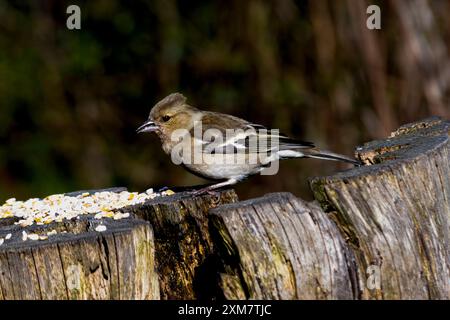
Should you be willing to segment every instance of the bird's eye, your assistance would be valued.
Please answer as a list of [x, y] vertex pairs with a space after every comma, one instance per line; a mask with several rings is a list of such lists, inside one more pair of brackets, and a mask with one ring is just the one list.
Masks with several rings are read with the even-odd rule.
[[162, 118], [163, 121], [165, 122], [169, 121], [171, 117], [168, 115], [164, 115]]

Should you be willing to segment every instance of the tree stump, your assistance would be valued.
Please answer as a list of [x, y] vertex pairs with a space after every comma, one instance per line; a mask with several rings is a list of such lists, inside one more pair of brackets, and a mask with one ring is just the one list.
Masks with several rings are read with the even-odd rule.
[[[122, 212], [131, 212], [130, 218], [119, 220], [107, 219], [97, 220], [91, 215], [49, 224], [20, 227], [14, 217], [0, 219], [0, 240], [7, 239], [0, 246], [0, 299], [315, 299], [450, 299], [449, 237], [450, 195], [449, 122], [432, 118], [401, 127], [385, 140], [370, 142], [356, 149], [356, 154], [366, 165], [329, 176], [312, 178], [310, 182], [316, 201], [306, 202], [288, 193], [277, 193], [239, 202], [233, 190], [220, 191], [216, 196], [207, 195], [196, 197], [184, 192], [121, 208]], [[58, 233], [45, 241], [21, 240], [22, 232], [44, 235], [51, 229]], [[97, 227], [101, 223], [107, 230], [100, 233]]]
[[289, 194], [271, 194], [261, 198], [219, 207], [211, 211], [211, 232], [217, 240], [218, 255], [222, 263], [219, 283], [226, 298], [274, 299], [449, 299], [449, 256], [448, 221], [450, 214], [450, 197], [449, 122], [434, 118], [401, 127], [387, 139], [368, 143], [357, 149], [356, 153], [367, 165], [330, 176], [313, 178], [310, 183], [317, 202], [308, 203]]
[[149, 221], [153, 228], [155, 237], [156, 255], [162, 299], [184, 299], [207, 298], [211, 296], [216, 288], [215, 283], [206, 283], [202, 280], [210, 278], [209, 272], [214, 272], [215, 270], [209, 270], [210, 258], [214, 251], [214, 245], [209, 234], [208, 223], [208, 210], [223, 204], [237, 201], [237, 195], [231, 190], [219, 191], [216, 196], [206, 195], [197, 197], [185, 192], [168, 197], [160, 197], [136, 206], [123, 208], [124, 210], [134, 213], [136, 217]]
[[[159, 299], [159, 286], [155, 268], [153, 231], [148, 223], [133, 219], [101, 221], [108, 229], [104, 232], [98, 232], [94, 229], [101, 222], [84, 216], [79, 219], [41, 226], [32, 226], [25, 228], [15, 225], [8, 225], [0, 227], [0, 237], [4, 238], [8, 234], [12, 234], [11, 239], [0, 246], [0, 300], [22, 299]], [[56, 230], [59, 234], [53, 235], [46, 240], [22, 240], [23, 232], [44, 235], [51, 230]]]
[[332, 222], [316, 203], [307, 203], [288, 193], [278, 193], [234, 204], [224, 205], [211, 211], [213, 228], [223, 245], [219, 251], [225, 268], [220, 280], [226, 298], [272, 299], [322, 299], [326, 298], [343, 299], [354, 299], [356, 269], [352, 253], [348, 248], [336, 225]]
[[[172, 196], [158, 197], [141, 204], [124, 207], [120, 211], [132, 213], [129, 219], [117, 220], [106, 218], [99, 220], [94, 218], [94, 214], [80, 216], [76, 219], [66, 220], [45, 225], [33, 225], [25, 228], [13, 223], [19, 220], [15, 218], [0, 219], [0, 240], [11, 234], [11, 238], [0, 246], [0, 299], [179, 299], [194, 299], [208, 290], [206, 284], [197, 284], [207, 272], [208, 258], [212, 254], [213, 248], [208, 229], [208, 210], [220, 204], [236, 201], [237, 197], [233, 191], [223, 191], [214, 196], [193, 197], [188, 193], [178, 193]], [[52, 229], [58, 233], [42, 241], [22, 240], [22, 232], [29, 234], [46, 235]], [[89, 194], [101, 191], [121, 192], [127, 189], [121, 188], [88, 191]], [[106, 226], [106, 232], [94, 231], [99, 224]], [[77, 196], [87, 191], [76, 191], [65, 195]]]

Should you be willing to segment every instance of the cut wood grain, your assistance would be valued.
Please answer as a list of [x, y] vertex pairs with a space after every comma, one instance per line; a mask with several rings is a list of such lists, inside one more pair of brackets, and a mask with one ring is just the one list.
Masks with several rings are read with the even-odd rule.
[[[450, 277], [449, 227], [450, 209], [450, 123], [437, 118], [431, 118], [401, 127], [384, 140], [372, 141], [357, 149], [356, 154], [366, 165], [329, 176], [311, 178], [310, 183], [316, 201], [306, 202], [288, 193], [276, 193], [240, 202], [233, 190], [220, 191], [215, 195], [194, 196], [190, 193], [182, 192], [120, 209], [131, 214], [129, 218], [118, 220], [106, 218], [99, 220], [88, 214], [72, 220], [22, 228], [14, 224], [18, 218], [0, 218], [0, 240], [10, 233], [12, 237], [0, 244], [0, 299], [313, 299], [450, 299], [449, 281]], [[44, 234], [54, 229], [59, 233], [46, 240], [22, 240], [22, 232]], [[105, 232], [94, 231], [100, 222], [107, 227]], [[124, 191], [119, 188], [110, 191]]]
[[222, 206], [211, 210], [213, 229], [219, 233], [218, 237], [224, 245], [220, 249], [220, 254], [227, 272], [221, 276], [221, 284], [226, 298], [273, 299], [353, 299], [357, 293], [355, 278], [356, 271], [353, 257], [338, 229], [317, 204], [305, 202], [288, 193], [268, 194], [264, 197]]
[[[405, 299], [448, 299], [450, 295], [449, 286], [450, 272], [449, 257], [448, 220], [450, 216], [450, 159], [449, 122], [434, 118], [403, 126], [393, 133], [388, 139], [370, 142], [357, 149], [357, 154], [364, 162], [377, 164], [348, 171], [332, 176], [313, 179], [311, 184], [316, 197], [335, 219], [352, 244], [357, 259], [360, 283], [363, 298]], [[366, 270], [370, 266], [380, 267], [381, 285], [379, 290], [369, 290], [365, 284], [367, 280]]]
[[261, 198], [218, 207], [211, 211], [211, 232], [216, 240], [217, 253], [221, 262], [219, 283], [225, 297], [232, 299], [250, 298], [255, 299], [450, 299], [449, 284], [449, 240], [450, 194], [449, 123], [435, 117], [401, 127], [385, 140], [373, 141], [357, 149], [357, 155], [367, 165], [325, 177], [311, 178], [311, 186], [317, 202], [308, 203], [289, 194], [271, 194]]
[[[208, 259], [213, 251], [213, 244], [210, 238], [208, 227], [208, 210], [220, 204], [237, 201], [237, 197], [234, 191], [223, 191], [213, 195], [194, 197], [186, 191], [171, 196], [157, 197], [144, 203], [122, 208], [121, 211], [131, 213], [130, 218], [118, 220], [108, 218], [94, 219], [93, 215], [83, 215], [76, 219], [39, 226], [35, 225], [24, 228], [14, 224], [18, 218], [0, 219], [0, 239], [11, 233], [12, 237], [0, 246], [0, 299], [191, 299], [212, 294], [208, 291], [216, 289], [215, 283], [208, 284], [200, 283], [204, 277], [208, 278]], [[59, 233], [46, 240], [32, 240], [22, 241], [22, 231], [44, 235], [51, 230], [55, 230]], [[80, 191], [66, 194], [72, 196], [101, 191], [120, 192], [127, 189], [121, 188]], [[98, 232], [94, 229], [100, 224], [106, 226], [106, 232]]]
[[124, 208], [124, 211], [131, 212], [137, 217], [149, 221], [153, 228], [155, 236], [156, 255], [162, 299], [191, 299], [211, 296], [215, 288], [215, 283], [202, 283], [203, 279], [208, 277], [207, 273], [215, 270], [208, 270], [208, 261], [214, 250], [214, 246], [209, 233], [208, 224], [208, 210], [219, 205], [237, 201], [237, 197], [233, 190], [219, 191], [214, 195], [207, 195], [196, 197], [187, 192], [178, 193], [172, 196], [156, 198], [143, 204]]
[[[109, 219], [101, 222], [108, 229], [103, 233], [94, 230], [100, 221], [84, 216], [79, 219], [42, 226], [33, 226], [25, 228], [15, 225], [4, 226], [0, 228], [0, 237], [4, 238], [8, 234], [12, 234], [11, 238], [0, 246], [0, 299], [141, 299], [158, 299], [160, 294], [157, 275], [155, 268], [153, 231], [148, 223], [132, 219], [117, 221]], [[22, 240], [23, 232], [44, 235], [51, 230], [57, 230], [58, 234], [50, 236], [48, 240]]]

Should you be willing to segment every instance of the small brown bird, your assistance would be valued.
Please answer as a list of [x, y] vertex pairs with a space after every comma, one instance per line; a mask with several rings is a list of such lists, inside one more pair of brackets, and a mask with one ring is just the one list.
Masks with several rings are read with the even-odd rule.
[[173, 93], [163, 99], [152, 108], [148, 120], [137, 129], [137, 133], [148, 132], [156, 132], [162, 143], [162, 147], [166, 154], [171, 155], [173, 163], [182, 165], [191, 172], [201, 177], [219, 182], [194, 192], [200, 194], [229, 185], [233, 185], [249, 176], [266, 170], [277, 161], [282, 159], [306, 157], [349, 162], [355, 165], [362, 165], [359, 161], [345, 156], [316, 148], [313, 143], [299, 141], [280, 134], [275, 130], [269, 130], [261, 125], [254, 124], [240, 118], [231, 115], [200, 110], [186, 103], [186, 99], [181, 93]]

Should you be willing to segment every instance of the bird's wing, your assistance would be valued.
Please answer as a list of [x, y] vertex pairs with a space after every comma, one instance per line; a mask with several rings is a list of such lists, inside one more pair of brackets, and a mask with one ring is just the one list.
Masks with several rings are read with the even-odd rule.
[[266, 153], [283, 150], [314, 148], [314, 144], [309, 142], [300, 141], [279, 133], [277, 130], [271, 130], [261, 125], [252, 123], [247, 121], [230, 115], [211, 112], [205, 112], [201, 120], [201, 128], [197, 126], [197, 132], [195, 132], [195, 127], [191, 129], [191, 136], [201, 143], [203, 152], [206, 153], [235, 153], [239, 152], [248, 153]]

